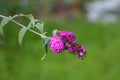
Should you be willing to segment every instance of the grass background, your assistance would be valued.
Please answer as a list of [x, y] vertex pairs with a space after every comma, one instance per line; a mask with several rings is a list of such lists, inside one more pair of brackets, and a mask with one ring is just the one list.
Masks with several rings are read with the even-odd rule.
[[[64, 22], [60, 23], [52, 21], [50, 22], [45, 22], [45, 26], [44, 27], [46, 32], [48, 32], [48, 35], [51, 36], [51, 32], [55, 29], [63, 30], [67, 30], [72, 32], [76, 34], [78, 43], [82, 44], [86, 47], [87, 51], [87, 55], [85, 59], [81, 60], [77, 58], [77, 55], [73, 55], [65, 51], [63, 53], [59, 54], [55, 54], [49, 50], [49, 51], [46, 58], [42, 61], [40, 61], [40, 59], [43, 55], [44, 53], [40, 37], [28, 31], [24, 38], [22, 49], [18, 44], [17, 40], [18, 34], [18, 32], [20, 28], [16, 25], [12, 23], [7, 24], [4, 29], [5, 35], [5, 37], [0, 36], [0, 41], [2, 42], [0, 45], [0, 80], [119, 80], [120, 78], [120, 34], [120, 23], [109, 24], [93, 23], [86, 22], [85, 20], [74, 20], [76, 21], [68, 22]], [[23, 21], [24, 24], [26, 24], [26, 21]]]

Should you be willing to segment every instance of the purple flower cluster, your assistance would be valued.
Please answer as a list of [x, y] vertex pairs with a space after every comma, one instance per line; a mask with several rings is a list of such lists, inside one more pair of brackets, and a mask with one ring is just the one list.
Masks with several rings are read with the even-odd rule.
[[54, 34], [52, 40], [51, 38], [49, 45], [50, 43], [50, 48], [53, 52], [58, 53], [59, 53], [63, 52], [64, 48], [64, 44], [62, 40], [59, 36], [55, 35]]
[[55, 36], [54, 34], [49, 43], [50, 47], [51, 50], [55, 53], [60, 53], [64, 51], [65, 50], [67, 50], [71, 53], [76, 54], [77, 53], [78, 54], [78, 58], [84, 58], [84, 57], [86, 53], [86, 49], [82, 46], [84, 45], [81, 45], [77, 44], [76, 39], [75, 33], [74, 35], [72, 32], [66, 31], [62, 31], [61, 30], [57, 31], [57, 33]]

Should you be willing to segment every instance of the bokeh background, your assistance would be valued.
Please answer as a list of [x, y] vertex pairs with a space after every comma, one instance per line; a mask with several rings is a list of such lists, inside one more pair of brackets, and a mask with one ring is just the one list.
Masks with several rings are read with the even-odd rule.
[[[33, 14], [36, 18], [41, 20], [45, 23], [44, 27], [46, 32], [48, 32], [48, 35], [51, 36], [54, 29], [65, 30], [71, 31], [72, 32], [76, 34], [78, 43], [82, 44], [86, 47], [87, 51], [87, 55], [85, 59], [83, 60], [79, 59], [78, 60], [77, 55], [70, 54], [67, 50], [60, 54], [55, 54], [49, 50], [46, 58], [42, 61], [39, 60], [43, 56], [44, 52], [41, 41], [40, 37], [28, 31], [24, 38], [22, 48], [19, 46], [18, 41], [18, 33], [20, 29], [21, 28], [17, 25], [11, 22], [4, 27], [5, 36], [0, 36], [0, 80], [120, 80], [120, 25], [119, 20], [116, 21], [112, 23], [104, 23], [100, 21], [99, 20], [95, 22], [91, 22], [87, 20], [86, 15], [88, 12], [83, 5], [87, 2], [93, 2], [93, 0], [0, 0], [0, 13], [1, 15], [10, 16], [21, 13], [25, 14], [29, 14], [29, 13]], [[29, 22], [22, 18], [21, 18], [17, 20], [22, 24], [26, 24]]]

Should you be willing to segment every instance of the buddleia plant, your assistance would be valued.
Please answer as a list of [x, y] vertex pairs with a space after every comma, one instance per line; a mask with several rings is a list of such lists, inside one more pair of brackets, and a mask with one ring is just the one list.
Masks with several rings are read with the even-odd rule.
[[[3, 37], [4, 36], [4, 32], [3, 30], [4, 26], [10, 22], [10, 21], [20, 26], [22, 28], [19, 30], [18, 37], [18, 42], [20, 46], [22, 46], [22, 42], [25, 35], [27, 31], [29, 31], [41, 37], [43, 45], [43, 47], [45, 50], [44, 56], [40, 59], [43, 60], [46, 56], [46, 55], [48, 52], [48, 44], [49, 46], [51, 51], [52, 51], [56, 54], [61, 53], [65, 50], [68, 50], [68, 52], [74, 54], [78, 54], [78, 58], [80, 59], [84, 59], [84, 58], [86, 54], [86, 50], [83, 46], [83, 45], [77, 43], [76, 41], [76, 37], [74, 33], [67, 31], [63, 30], [65, 31], [61, 30], [53, 30], [53, 32], [51, 33], [53, 33], [52, 37], [50, 37], [46, 35], [48, 33], [44, 31], [44, 22], [43, 22], [40, 20], [34, 18], [32, 14], [25, 15], [23, 14], [19, 14], [17, 15], [11, 16], [5, 17], [7, 16], [0, 15], [0, 16], [2, 19], [0, 25], [0, 33]], [[28, 19], [29, 21], [27, 26], [24, 25], [16, 21], [15, 19], [19, 17], [23, 17]], [[34, 28], [37, 28], [39, 32], [35, 31]]]

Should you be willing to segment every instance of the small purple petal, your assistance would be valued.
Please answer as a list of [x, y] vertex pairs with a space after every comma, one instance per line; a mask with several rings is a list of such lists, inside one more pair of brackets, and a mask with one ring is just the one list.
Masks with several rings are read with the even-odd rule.
[[82, 46], [84, 45], [80, 45], [79, 47], [78, 54], [78, 58], [83, 58], [86, 54], [86, 49]]
[[67, 50], [72, 53], [75, 53], [76, 49], [74, 47], [70, 46], [71, 47], [67, 47]]
[[84, 57], [84, 53], [83, 52], [79, 52], [78, 54], [78, 58], [80, 58]]
[[76, 42], [76, 38], [75, 34], [71, 33], [73, 32], [63, 31], [58, 31], [59, 36], [62, 37], [63, 41], [63, 42], [67, 42], [71, 44], [75, 44]]

